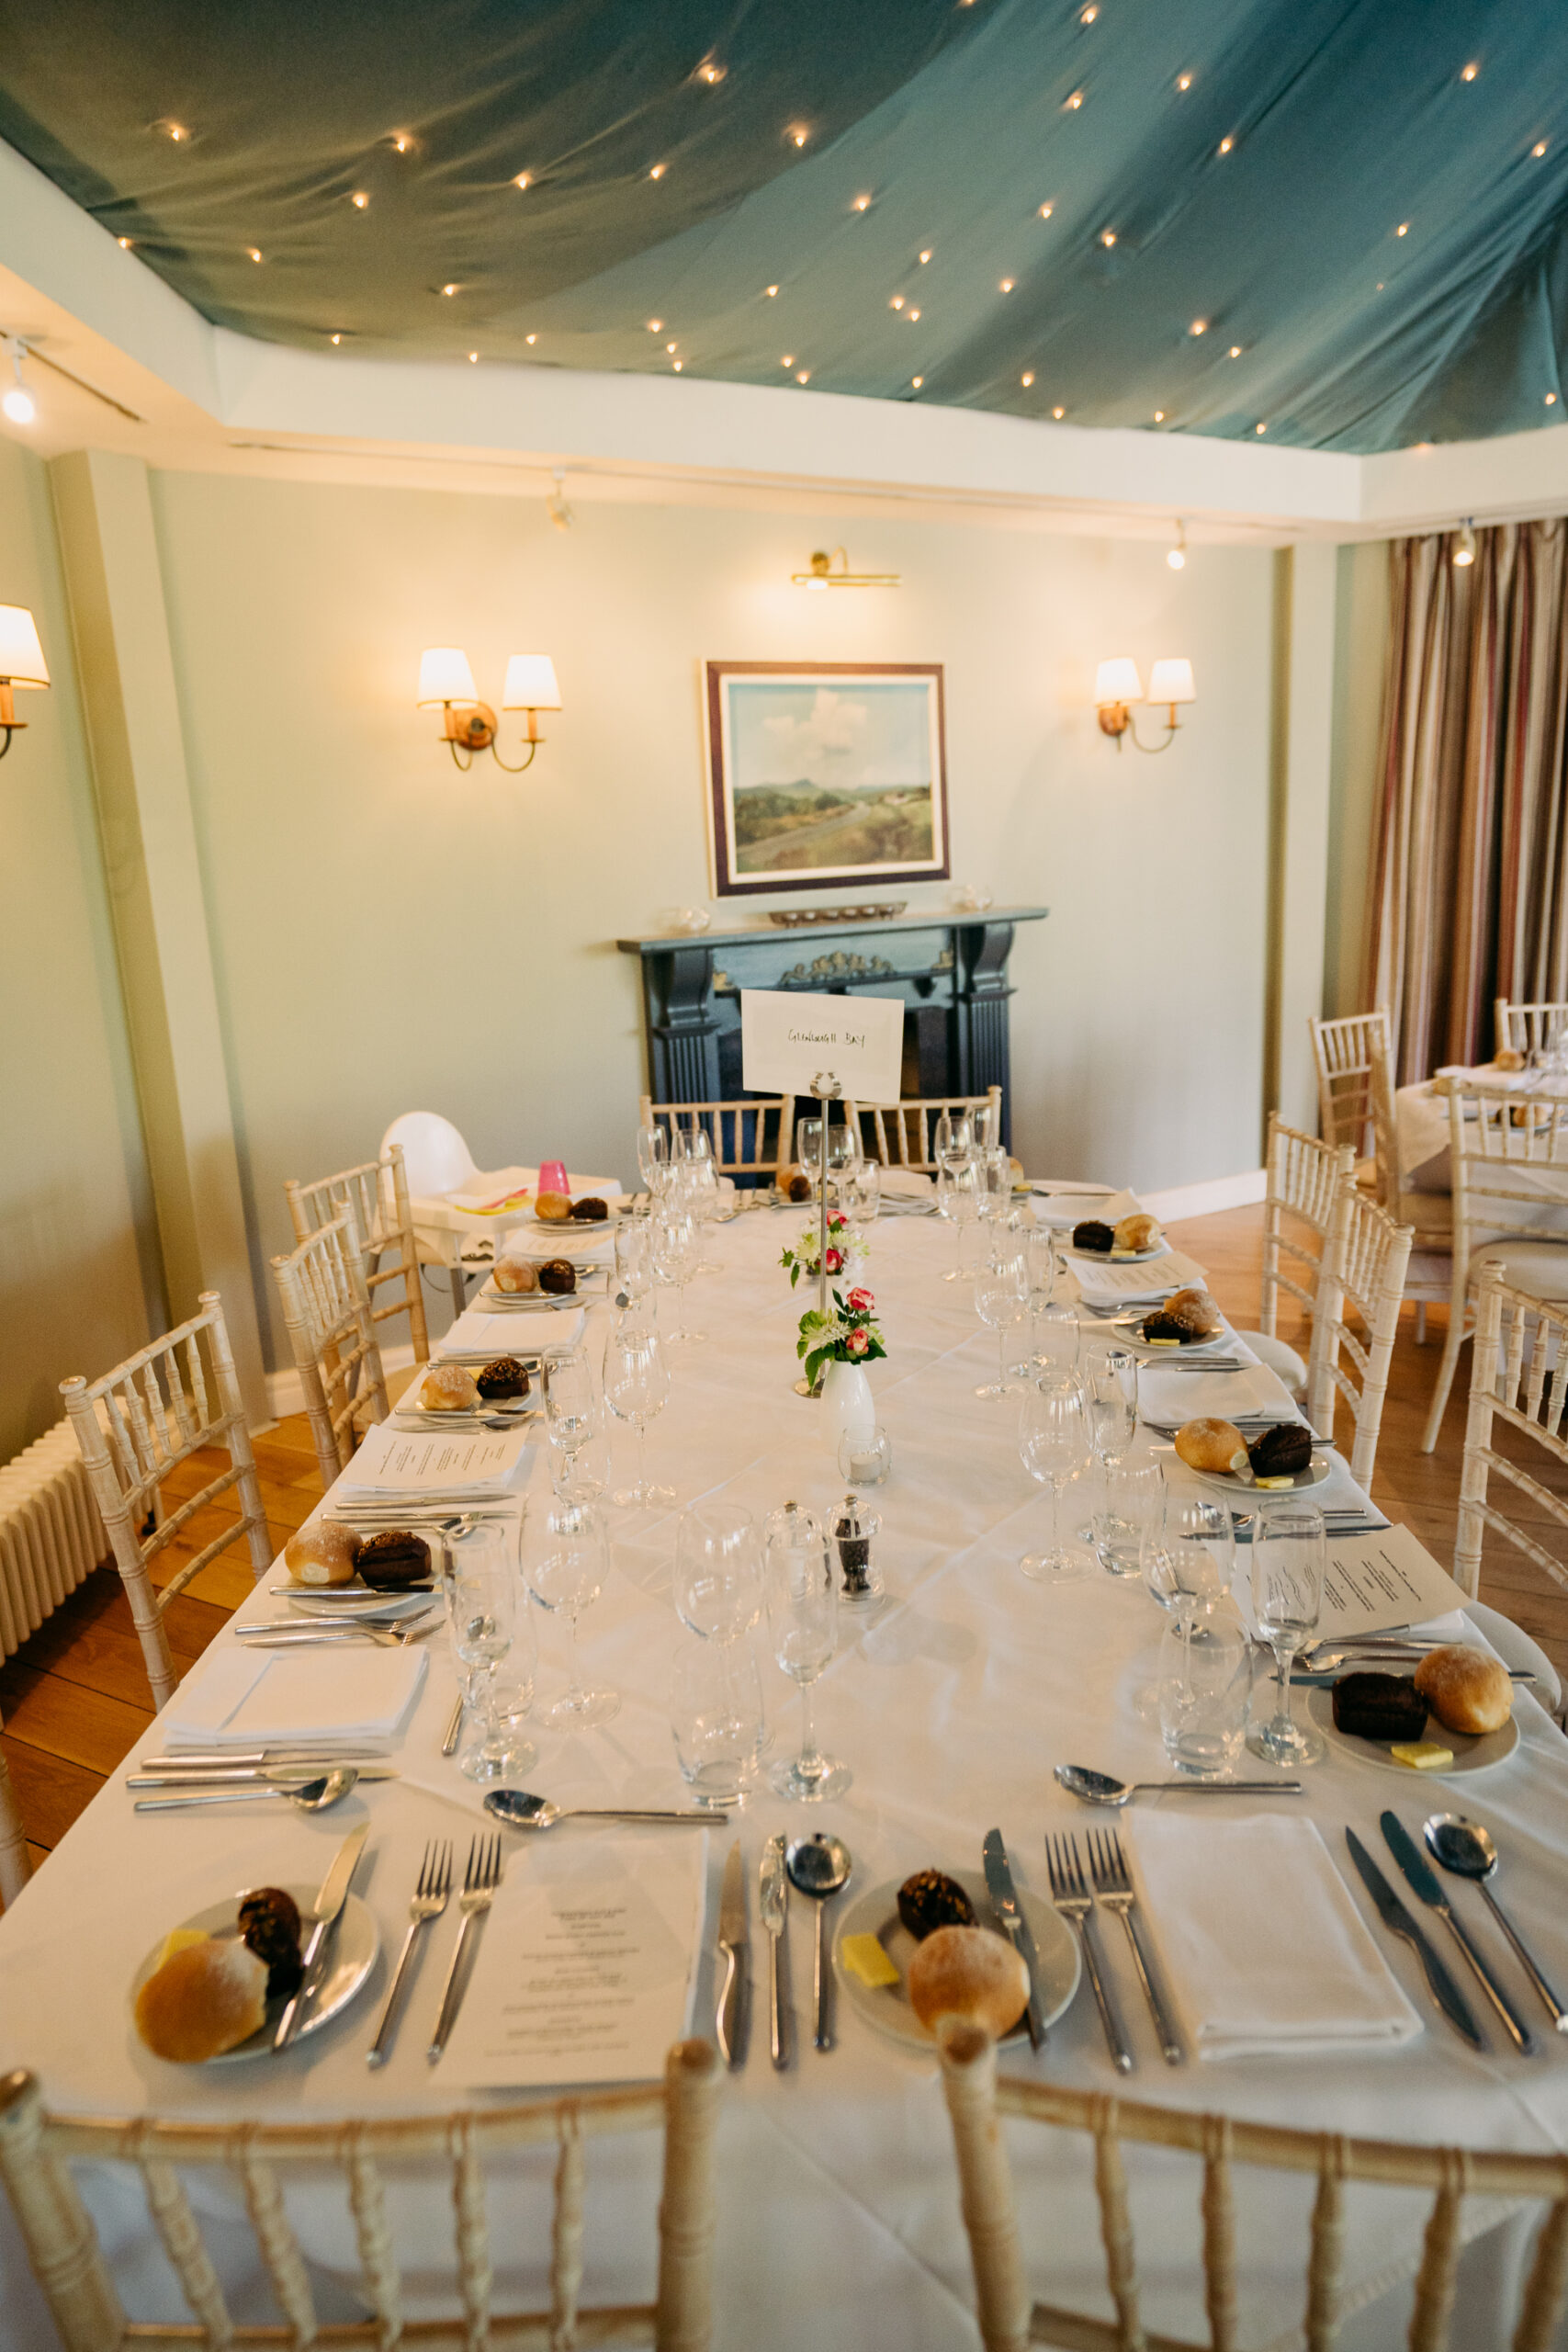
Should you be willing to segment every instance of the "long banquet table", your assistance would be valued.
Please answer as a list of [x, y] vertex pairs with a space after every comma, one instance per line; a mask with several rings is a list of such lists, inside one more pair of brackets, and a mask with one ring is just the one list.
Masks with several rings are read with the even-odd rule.
[[[770, 1833], [823, 1825], [848, 1842], [858, 1888], [931, 1864], [976, 1868], [985, 1829], [999, 1824], [1024, 1883], [1044, 1889], [1043, 1832], [1097, 1822], [1052, 1781], [1053, 1763], [1075, 1758], [1131, 1777], [1163, 1773], [1158, 1732], [1132, 1705], [1164, 1618], [1139, 1584], [1100, 1577], [1043, 1589], [1017, 1571], [1046, 1504], [1018, 1463], [1015, 1407], [976, 1397], [997, 1356], [963, 1283], [943, 1283], [954, 1236], [933, 1218], [879, 1221], [868, 1267], [889, 1350], [870, 1376], [895, 1450], [892, 1478], [875, 1498], [889, 1601], [863, 1634], [846, 1617], [839, 1656], [817, 1691], [820, 1736], [855, 1775], [841, 1803], [793, 1808], [761, 1786], [710, 1841], [708, 1950], [724, 1855], [739, 1834], [750, 1894], [753, 2023], [748, 2065], [728, 2083], [721, 2128], [716, 2344], [899, 2352], [974, 2343], [971, 2278], [937, 2071], [871, 2033], [840, 2000], [836, 2051], [809, 2046], [810, 1917], [799, 1900], [790, 1909], [797, 2062], [775, 2075], [765, 2044], [766, 1941], [755, 1915], [756, 1861]], [[397, 1760], [403, 1773], [312, 1819], [280, 1804], [138, 1818], [118, 1777], [107, 1786], [0, 1923], [0, 2063], [35, 2068], [51, 2105], [72, 2111], [328, 2118], [452, 2107], [455, 2096], [424, 2062], [424, 2033], [457, 1927], [454, 1905], [425, 1955], [389, 2065], [372, 2075], [364, 2061], [425, 1839], [463, 1836], [480, 1818], [475, 1792], [437, 1752], [457, 1687], [442, 1635]], [[1054, 2080], [1275, 2122], [1518, 2150], [1568, 2150], [1568, 2041], [1540, 2027], [1539, 2055], [1468, 2052], [1427, 2007], [1405, 1951], [1386, 1945], [1350, 1872], [1354, 1898], [1424, 2019], [1418, 2041], [1385, 2053], [1163, 2064], [1120, 1939], [1102, 1940], [1138, 2058], [1130, 2079], [1113, 2074], [1086, 1987], [1037, 2055], [1009, 2048], [1004, 2066]], [[367, 1996], [309, 2043], [255, 2066], [182, 2070], [152, 2060], [132, 2034], [127, 1992], [136, 1962], [169, 1925], [226, 1890], [278, 1879], [310, 1881], [364, 1809], [373, 1827], [358, 1885], [378, 1917], [384, 1953]], [[721, 1271], [688, 1289], [687, 1320], [708, 1339], [680, 1351], [671, 1401], [649, 1431], [649, 1464], [687, 1501], [721, 1491], [761, 1515], [792, 1498], [826, 1511], [842, 1490], [813, 1405], [792, 1393], [800, 1305], [776, 1261], [799, 1216], [761, 1211], [709, 1231]], [[615, 1514], [613, 1579], [582, 1627], [593, 1676], [621, 1689], [622, 1713], [600, 1732], [541, 1735], [530, 1783], [568, 1803], [679, 1799], [666, 1689], [676, 1627], [670, 1595], [673, 1518]], [[1531, 1698], [1520, 1697], [1517, 1754], [1476, 1782], [1410, 1785], [1404, 1816], [1459, 1803], [1497, 1836], [1516, 1917], [1562, 1982], [1568, 1891], [1568, 1745]], [[1086, 2142], [1009, 2125], [1038, 2291], [1106, 2311]], [[1186, 2159], [1129, 2152], [1146, 2325], [1199, 2335], [1197, 2169]], [[1242, 2343], [1296, 2343], [1311, 2181], [1240, 2177]], [[649, 2290], [656, 2150], [643, 2141], [591, 2151], [587, 2290], [610, 2300]], [[1349, 2200], [1346, 2271], [1364, 2309], [1341, 2339], [1356, 2352], [1404, 2340], [1399, 2301], [1417, 2255], [1425, 2199], [1372, 2190]], [[1306, 1797], [1193, 1801], [1227, 1815], [1307, 1811], [1341, 1863], [1348, 1823], [1381, 1855], [1378, 1812], [1403, 1793], [1386, 1773], [1336, 1756], [1312, 1771]], [[104, 2172], [88, 2188], [132, 2312], [178, 2312], [134, 2183]], [[1523, 2224], [1473, 2209], [1454, 2345], [1493, 2344], [1498, 2297], [1517, 2261]], [[540, 2181], [523, 2170], [492, 2199], [500, 2310], [515, 2285], [539, 2292], [548, 2249], [514, 2251]], [[47, 2346], [51, 2334], [7, 2213], [0, 2217], [0, 2344]], [[446, 2190], [412, 2185], [395, 2211], [399, 2249], [435, 2259], [450, 2228]], [[351, 2270], [352, 2236], [326, 2195], [294, 2210], [319, 2278]], [[798, 1737], [799, 1703], [758, 1640], [775, 1755]], [[243, 2308], [242, 2239], [230, 2190], [209, 2183], [219, 2255]], [[542, 1624], [541, 1697], [559, 1690], [564, 1640], [553, 1619]], [[712, 2032], [711, 1957], [696, 1982], [694, 2029]], [[526, 1873], [537, 1850], [517, 1838], [509, 1870]], [[276, 1609], [261, 1589], [240, 1615]], [[1141, 1810], [1118, 1816], [1135, 1847]]]

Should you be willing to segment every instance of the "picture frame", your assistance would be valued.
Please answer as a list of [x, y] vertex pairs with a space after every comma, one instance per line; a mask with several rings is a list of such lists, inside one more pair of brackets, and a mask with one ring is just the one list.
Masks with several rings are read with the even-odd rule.
[[942, 664], [937, 663], [798, 662], [708, 661], [703, 665], [708, 831], [713, 894], [720, 898], [944, 879], [950, 872]]

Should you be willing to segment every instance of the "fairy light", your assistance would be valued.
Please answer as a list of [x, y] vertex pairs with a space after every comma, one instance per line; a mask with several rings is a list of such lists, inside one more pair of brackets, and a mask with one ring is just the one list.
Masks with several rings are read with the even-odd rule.
[[911, 385], [913, 389], [918, 390], [923, 387], [923, 376], [917, 375], [911, 379]]
[[998, 289], [1003, 295], [1010, 294], [1014, 288], [1015, 281], [1010, 278], [1005, 278], [999, 281]]
[[678, 348], [678, 342], [671, 340], [665, 345], [667, 354], [673, 355]]
[[1154, 423], [1162, 424], [1165, 420], [1166, 413], [1161, 409], [1156, 409], [1154, 413]]
[[1192, 85], [1193, 76], [1190, 72], [1185, 72], [1177, 77], [1176, 87], [1179, 93], [1187, 93]]
[[1048, 201], [1041, 204], [1038, 209], [1038, 216], [1044, 220], [1053, 218], [1054, 205]]
[[786, 369], [792, 368], [794, 362], [794, 355], [783, 355], [781, 360], [781, 365]]
[[796, 371], [795, 381], [804, 386], [809, 379], [810, 372], [808, 368]]
[[1202, 336], [1208, 330], [1208, 322], [1204, 319], [1200, 318], [1191, 322], [1189, 329], [1190, 337], [1197, 338]]
[[896, 311], [903, 311], [905, 305], [905, 298], [900, 294], [897, 294], [890, 299], [889, 307]]
[[350, 198], [351, 204], [356, 210], [363, 211], [367, 208], [370, 199], [367, 191], [358, 190], [353, 193]]
[[716, 86], [726, 78], [728, 68], [717, 60], [709, 58], [704, 61], [696, 70], [695, 78], [706, 86]]
[[454, 298], [460, 289], [457, 282], [447, 282], [440, 288], [443, 298]]
[[922, 266], [929, 264], [932, 256], [932, 249], [920, 250], [918, 256], [919, 263]]
[[133, 240], [128, 236], [119, 236], [117, 241], [120, 250], [129, 251], [133, 249]]
[[683, 361], [677, 356], [672, 362], [673, 372], [680, 373], [683, 368]]
[[648, 330], [651, 333], [657, 334], [662, 332], [664, 323], [660, 319], [655, 318], [647, 322]]
[[259, 248], [251, 247], [247, 249], [248, 257], [253, 264], [261, 264], [263, 260], [263, 254]]
[[807, 142], [809, 135], [808, 126], [795, 124], [788, 129], [786, 136], [797, 150], [803, 148]]
[[1544, 139], [1537, 141], [1530, 151], [1532, 158], [1539, 159], [1545, 155], [1547, 149], [1547, 142]]
[[340, 346], [343, 341], [343, 336], [341, 333], [335, 332], [331, 334], [329, 339], [332, 345], [335, 347]]
[[1054, 419], [1057, 421], [1063, 420], [1066, 413], [1064, 406], [1057, 405], [1053, 408], [1052, 414]]
[[1258, 436], [1264, 435], [1268, 429], [1267, 423], [1259, 422], [1255, 424], [1255, 435]]
[[1544, 404], [1550, 407], [1556, 404], [1558, 396], [1555, 391], [1548, 391], [1544, 397]]
[[1235, 141], [1233, 135], [1227, 134], [1220, 141], [1216, 152], [1219, 156], [1223, 157], [1227, 155], [1233, 151]]
[[1021, 380], [1022, 388], [1029, 389], [1032, 387], [1035, 379], [1033, 371], [1027, 371], [1022, 374]]
[[395, 152], [400, 155], [407, 153], [413, 143], [409, 134], [399, 131], [391, 135], [391, 143]]
[[1111, 229], [1104, 229], [1100, 234], [1100, 241], [1103, 247], [1109, 250], [1117, 243], [1117, 232]]
[[532, 175], [525, 170], [515, 175], [513, 183], [520, 191], [526, 190], [532, 184]]
[[651, 180], [658, 181], [664, 175], [668, 166], [660, 162], [650, 168], [649, 175]]
[[171, 119], [164, 119], [155, 126], [173, 143], [186, 143], [189, 141], [191, 134], [186, 126]]
[[868, 192], [856, 195], [852, 201], [852, 209], [858, 213], [864, 213], [871, 207], [872, 198]]
[[905, 315], [909, 323], [918, 322], [921, 314], [919, 307], [911, 307], [906, 311]]
[[776, 298], [779, 292], [779, 286], [775, 284], [767, 287], [764, 290], [766, 298]]
[[468, 364], [477, 364], [479, 360], [479, 355], [478, 351], [472, 351], [468, 355]]
[[1479, 72], [1479, 64], [1475, 62], [1470, 62], [1462, 68], [1461, 77], [1461, 81], [1468, 84], [1475, 80]]
[[1409, 232], [1410, 223], [1406, 221], [1398, 225], [1395, 232], [1397, 238], [1404, 239]]
[[1092, 0], [1090, 5], [1087, 6], [1080, 10], [1078, 17], [1079, 24], [1087, 28], [1097, 20], [1100, 11], [1098, 6], [1092, 4]]
[[1234, 345], [1229, 347], [1228, 356], [1233, 360], [1239, 358], [1242, 355], [1243, 346]]
[[537, 333], [528, 333], [525, 339], [526, 345], [533, 346], [537, 341]]
[[1063, 110], [1075, 111], [1082, 108], [1085, 94], [1081, 88], [1071, 93], [1064, 103]]

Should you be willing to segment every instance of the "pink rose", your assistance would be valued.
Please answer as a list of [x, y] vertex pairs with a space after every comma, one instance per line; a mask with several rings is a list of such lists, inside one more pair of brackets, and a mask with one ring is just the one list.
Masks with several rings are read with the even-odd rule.
[[825, 1262], [827, 1271], [830, 1275], [841, 1272], [844, 1263], [843, 1253], [835, 1248], [829, 1247], [826, 1252]]
[[850, 1309], [858, 1313], [870, 1314], [874, 1305], [874, 1295], [863, 1287], [855, 1287], [847, 1294], [847, 1304]]
[[850, 1333], [845, 1343], [849, 1354], [852, 1357], [864, 1356], [868, 1351], [871, 1344], [869, 1335], [863, 1328]]

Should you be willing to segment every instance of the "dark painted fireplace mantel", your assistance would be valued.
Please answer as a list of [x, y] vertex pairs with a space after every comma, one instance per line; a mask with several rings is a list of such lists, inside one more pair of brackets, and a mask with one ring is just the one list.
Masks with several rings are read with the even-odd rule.
[[736, 930], [618, 940], [619, 951], [641, 958], [649, 1088], [656, 1102], [731, 1101], [742, 1098], [739, 991], [743, 989], [795, 989], [831, 993], [868, 992], [901, 997], [906, 1006], [904, 1095], [976, 1094], [997, 1083], [1003, 1088], [1004, 1132], [1010, 1131], [1008, 962], [1017, 924], [1045, 919], [1045, 907], [1011, 907], [976, 912], [923, 912], [889, 920], [829, 922], [791, 930], [757, 922]]

